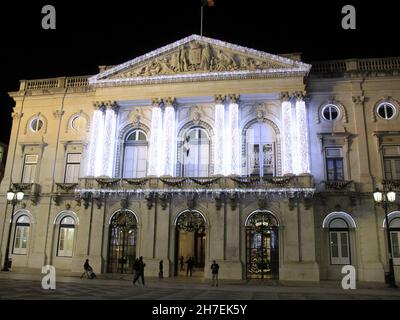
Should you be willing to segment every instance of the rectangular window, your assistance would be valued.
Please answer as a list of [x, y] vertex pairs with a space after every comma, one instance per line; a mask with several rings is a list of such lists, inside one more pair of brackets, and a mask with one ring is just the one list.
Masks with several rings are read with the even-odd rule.
[[350, 256], [349, 239], [349, 235], [348, 231], [330, 231], [330, 246], [331, 264], [336, 265], [345, 265], [350, 264]]
[[400, 180], [400, 146], [385, 146], [383, 149], [383, 154], [384, 172], [384, 176], [386, 180]]
[[17, 226], [15, 232], [15, 236], [13, 252], [14, 254], [25, 255], [27, 254], [27, 247], [29, 235], [29, 226]]
[[396, 265], [400, 265], [400, 231], [392, 231], [391, 234], [392, 247], [392, 251], [394, 263]]
[[326, 164], [327, 180], [330, 181], [343, 181], [344, 179], [344, 170], [342, 152], [341, 148], [327, 148], [325, 154], [326, 160]]
[[79, 153], [69, 153], [68, 155], [67, 153], [66, 166], [65, 177], [64, 182], [67, 183], [78, 183], [79, 179], [80, 172], [81, 154]]
[[74, 233], [75, 229], [72, 227], [61, 227], [60, 230], [59, 238], [58, 251], [58, 256], [65, 257], [72, 257], [73, 249], [74, 237]]
[[22, 183], [34, 183], [35, 181], [36, 172], [38, 159], [38, 155], [25, 155], [23, 171], [22, 176]]

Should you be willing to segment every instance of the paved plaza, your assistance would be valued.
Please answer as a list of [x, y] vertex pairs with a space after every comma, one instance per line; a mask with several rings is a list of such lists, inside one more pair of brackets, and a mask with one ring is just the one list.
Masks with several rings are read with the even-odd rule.
[[57, 277], [56, 290], [43, 290], [41, 286], [42, 275], [28, 275], [8, 273], [0, 273], [0, 300], [8, 299], [17, 300], [25, 299], [32, 300], [79, 300], [83, 299], [92, 300], [102, 299], [121, 300], [372, 300], [400, 300], [400, 289], [389, 289], [381, 285], [358, 284], [358, 290], [342, 290], [339, 282], [323, 282], [315, 284], [288, 283], [265, 281], [221, 281], [219, 287], [211, 287], [210, 282], [206, 280], [195, 278], [180, 278], [158, 279], [153, 278], [147, 279], [146, 286], [139, 285], [133, 286], [129, 278], [119, 279], [107, 279], [103, 278], [91, 280], [77, 277]]

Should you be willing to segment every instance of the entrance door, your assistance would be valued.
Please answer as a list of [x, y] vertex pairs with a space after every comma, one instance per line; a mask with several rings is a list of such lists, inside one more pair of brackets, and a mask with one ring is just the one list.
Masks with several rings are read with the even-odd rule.
[[193, 276], [203, 276], [205, 261], [205, 245], [206, 241], [205, 228], [205, 220], [199, 212], [189, 210], [182, 213], [179, 217], [176, 224], [175, 268], [175, 276], [182, 275], [186, 275], [188, 263], [187, 262], [190, 257], [193, 261]]
[[263, 212], [259, 211], [251, 215], [246, 224], [246, 265], [247, 278], [264, 279], [279, 279], [279, 252], [278, 225], [274, 216], [268, 212]]
[[108, 263], [108, 273], [115, 273], [128, 274], [133, 273], [133, 264], [136, 258], [137, 221], [133, 213], [126, 210], [121, 210], [115, 213], [111, 221], [110, 228]]

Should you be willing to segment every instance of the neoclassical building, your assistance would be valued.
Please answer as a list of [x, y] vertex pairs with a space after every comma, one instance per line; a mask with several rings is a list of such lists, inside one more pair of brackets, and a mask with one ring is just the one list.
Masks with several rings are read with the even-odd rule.
[[[220, 266], [220, 277], [224, 279], [244, 279], [249, 278], [306, 281], [340, 279], [343, 265], [355, 265], [359, 281], [384, 282], [388, 261], [385, 215], [382, 208], [374, 205], [372, 192], [383, 184], [391, 188], [400, 188], [400, 58], [329, 61], [312, 64], [303, 63], [298, 55], [275, 55], [204, 37], [193, 35], [117, 66], [101, 67], [98, 75], [21, 81], [19, 90], [9, 94], [16, 102], [6, 168], [0, 191], [0, 256], [3, 264], [8, 240], [12, 272], [37, 272], [44, 265], [54, 265], [60, 274], [79, 274], [87, 257], [97, 274], [131, 274], [134, 258], [144, 256], [147, 276], [157, 276], [160, 259], [164, 261], [164, 276], [186, 276], [180, 265], [193, 257], [197, 276], [210, 277], [210, 263], [215, 259]], [[398, 200], [390, 210], [389, 220], [396, 274], [400, 277], [400, 212]], [[12, 205], [6, 202], [6, 193], [10, 188], [23, 191], [26, 197], [12, 210]]]

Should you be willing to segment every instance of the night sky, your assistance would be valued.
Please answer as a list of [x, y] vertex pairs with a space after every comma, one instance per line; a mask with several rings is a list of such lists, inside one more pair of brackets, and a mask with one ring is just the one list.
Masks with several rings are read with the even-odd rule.
[[[97, 74], [99, 65], [113, 65], [121, 63], [190, 35], [200, 33], [200, 0], [177, 0], [159, 1], [143, 0], [95, 2], [81, 0], [49, 1], [30, 1], [26, 4], [20, 0], [8, 5], [2, 3], [0, 7], [1, 56], [0, 93], [0, 141], [8, 143], [11, 123], [10, 113], [14, 105], [7, 92], [19, 89], [19, 79], [34, 79], [63, 76], [88, 75]], [[304, 62], [331, 59], [400, 56], [400, 21], [398, 11], [393, 1], [383, 0], [372, 3], [365, 1], [319, 1], [315, 3], [307, 1], [292, 1], [246, 0], [242, 1], [224, 0], [215, 0], [215, 7], [205, 8], [204, 31], [205, 36], [272, 53], [302, 52]], [[343, 30], [341, 26], [342, 15], [341, 10], [345, 4], [355, 5], [357, 12], [357, 30]], [[47, 4], [55, 5], [57, 30], [42, 30], [41, 25], [42, 17], [41, 8]]]

